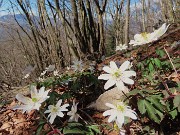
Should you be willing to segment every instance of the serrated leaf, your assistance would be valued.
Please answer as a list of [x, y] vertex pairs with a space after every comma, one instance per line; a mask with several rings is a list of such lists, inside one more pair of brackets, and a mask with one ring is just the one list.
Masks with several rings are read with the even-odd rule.
[[132, 96], [136, 95], [142, 91], [135, 89], [133, 90], [128, 93], [127, 92], [127, 96]]
[[156, 110], [153, 106], [148, 100], [144, 99], [140, 99], [137, 104], [138, 104], [138, 108], [141, 114], [143, 114], [147, 112], [148, 115], [150, 119], [154, 120], [155, 122], [159, 124], [163, 116], [163, 115], [160, 111], [156, 111]]
[[148, 67], [150, 72], [153, 72], [154, 70], [153, 64], [150, 62]]
[[45, 123], [46, 125], [46, 122], [42, 121], [41, 120], [36, 131], [35, 135], [39, 135], [42, 134], [42, 130]]
[[146, 111], [145, 104], [145, 100], [140, 100], [142, 99], [138, 100], [137, 104], [138, 106], [138, 108], [141, 114], [144, 114]]
[[87, 127], [89, 128], [96, 132], [96, 133], [100, 133], [100, 131], [98, 125], [92, 125]]
[[63, 132], [63, 134], [76, 134], [80, 135], [83, 134], [84, 135], [85, 133], [86, 132], [81, 129], [76, 127], [77, 128], [74, 128], [64, 127]]
[[175, 107], [178, 107], [178, 111], [180, 112], [180, 106], [179, 108], [180, 104], [180, 95], [176, 95], [174, 98], [173, 102]]
[[78, 127], [83, 126], [81, 123], [75, 122], [69, 122], [68, 125], [68, 127]]
[[163, 57], [165, 54], [166, 53], [162, 50], [157, 49], [156, 51], [156, 55], [157, 54], [161, 57]]
[[178, 113], [176, 109], [174, 109], [174, 110], [169, 112], [169, 113], [171, 116], [173, 120], [177, 115]]
[[151, 104], [147, 101], [145, 101], [144, 103], [145, 105], [146, 110], [147, 108], [147, 112], [149, 116], [149, 117], [157, 123], [159, 124], [160, 123], [160, 119], [158, 118], [156, 114], [157, 114], [156, 109], [151, 105], [153, 104]]
[[154, 62], [157, 67], [160, 68], [161, 68], [161, 62], [158, 58], [154, 58]]
[[163, 112], [164, 111], [164, 107], [161, 103], [159, 99], [155, 96], [153, 96], [145, 98], [150, 101], [153, 105], [157, 107], [157, 109], [161, 110]]

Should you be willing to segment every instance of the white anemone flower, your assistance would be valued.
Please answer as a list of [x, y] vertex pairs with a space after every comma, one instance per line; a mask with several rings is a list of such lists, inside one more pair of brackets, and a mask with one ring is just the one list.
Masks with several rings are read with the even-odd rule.
[[134, 40], [131, 40], [129, 44], [132, 44], [134, 46], [146, 44], [153, 41], [153, 40], [152, 36], [153, 38], [152, 34], [148, 33], [144, 32], [146, 33], [137, 34], [134, 36]]
[[71, 66], [74, 71], [82, 71], [83, 69], [84, 64], [83, 66], [81, 59], [79, 62], [79, 60], [75, 60], [74, 62], [73, 60], [73, 65]]
[[67, 110], [69, 109], [65, 108], [69, 106], [69, 104], [65, 104], [61, 106], [62, 102], [62, 99], [60, 99], [57, 103], [56, 105], [50, 105], [48, 106], [48, 110], [47, 110], [43, 113], [51, 113], [48, 115], [48, 119], [50, 116], [49, 122], [52, 124], [53, 123], [55, 118], [56, 118], [56, 116], [62, 117], [65, 115], [61, 112], [65, 111], [69, 111]]
[[165, 22], [160, 28], [151, 33], [145, 33], [137, 34], [134, 36], [134, 40], [131, 40], [129, 44], [132, 44], [134, 46], [141, 45], [149, 43], [153, 41], [155, 41], [163, 35], [167, 30], [169, 26], [168, 24], [167, 26]]
[[127, 49], [129, 47], [125, 44], [121, 45], [123, 44], [118, 44], [120, 45], [116, 46], [116, 51], [121, 50], [119, 51]]
[[34, 110], [39, 110], [39, 109], [41, 105], [41, 103], [42, 103], [47, 99], [49, 98], [48, 93], [50, 90], [45, 91], [45, 87], [41, 87], [39, 90], [39, 92], [37, 91], [36, 86], [31, 86], [31, 98], [27, 97], [25, 97], [25, 96], [21, 94], [17, 94], [16, 97], [17, 100], [23, 103], [23, 105], [18, 105], [12, 108], [15, 110], [18, 109], [22, 109], [24, 114], [25, 111], [30, 112], [30, 111], [36, 109]]
[[54, 71], [53, 72], [54, 76], [60, 76], [59, 73], [60, 72], [56, 70]]
[[108, 120], [109, 124], [111, 122], [116, 122], [116, 123], [119, 128], [119, 129], [123, 127], [122, 126], [125, 120], [125, 117], [129, 117], [134, 120], [138, 119], [137, 118], [137, 116], [136, 112], [130, 109], [130, 106], [126, 106], [123, 102], [117, 102], [116, 105], [110, 104], [111, 103], [106, 103], [106, 106], [110, 107], [111, 109], [104, 112], [103, 115], [104, 116], [109, 116]]
[[159, 38], [164, 34], [165, 34], [165, 33], [170, 25], [171, 24], [167, 25], [166, 24], [165, 22], [160, 28], [156, 30], [152, 33], [151, 34], [153, 40], [157, 40]]
[[135, 76], [136, 76], [136, 72], [134, 71], [125, 71], [129, 68], [130, 62], [128, 61], [126, 61], [118, 68], [115, 62], [113, 61], [110, 62], [110, 67], [108, 66], [103, 67], [103, 70], [109, 74], [103, 74], [98, 77], [98, 79], [109, 80], [105, 83], [104, 88], [105, 89], [107, 89], [112, 86], [116, 84], [116, 87], [117, 85], [118, 89], [123, 90], [125, 86], [124, 87], [124, 83], [129, 84], [134, 84], [134, 81], [128, 77]]
[[28, 72], [23, 78], [23, 79], [27, 79], [30, 75]]
[[40, 76], [44, 76], [45, 75], [47, 71], [45, 69], [40, 75]]
[[70, 122], [74, 121], [77, 122], [78, 122], [79, 117], [80, 117], [78, 113], [77, 112], [77, 107], [78, 103], [75, 104], [75, 101], [73, 101], [73, 104], [71, 108], [71, 111], [70, 111], [66, 114], [70, 116], [69, 121]]

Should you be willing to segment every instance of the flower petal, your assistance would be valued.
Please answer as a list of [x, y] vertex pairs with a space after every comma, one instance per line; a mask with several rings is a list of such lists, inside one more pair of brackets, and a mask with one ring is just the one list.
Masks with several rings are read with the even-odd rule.
[[134, 71], [124, 71], [123, 75], [126, 77], [136, 76], [136, 72]]
[[111, 71], [113, 69], [114, 70], [118, 70], [118, 68], [115, 62], [114, 61], [110, 61], [110, 65]]
[[52, 111], [49, 110], [47, 110], [43, 113], [50, 113]]
[[62, 103], [62, 99], [61, 99], [57, 102], [56, 107], [60, 107]]
[[116, 84], [116, 85], [119, 90], [124, 90], [124, 86], [125, 87], [123, 82], [120, 80], [121, 81], [117, 81]]
[[60, 117], [64, 117], [64, 114], [60, 111], [56, 114]]
[[129, 61], [125, 61], [120, 67], [121, 72], [123, 72], [128, 69], [128, 68], [130, 64], [130, 62]]
[[104, 71], [108, 73], [112, 73], [112, 69], [108, 66], [104, 66], [103, 69]]
[[116, 111], [112, 111], [110, 116], [108, 120], [109, 123], [113, 121], [114, 121], [117, 116], [117, 112]]
[[137, 118], [136, 112], [130, 109], [127, 109], [126, 113], [124, 115], [133, 119], [136, 120]]
[[112, 79], [110, 79], [105, 83], [104, 88], [105, 90], [112, 86], [116, 83], [116, 81]]
[[36, 87], [37, 86], [31, 85], [30, 90], [31, 88], [31, 98], [33, 98], [33, 97], [37, 96], [38, 93]]
[[117, 109], [116, 108], [113, 104], [109, 103], [106, 103], [105, 105], [113, 109]]
[[132, 79], [128, 78], [124, 77], [126, 78], [123, 78], [123, 82], [127, 84], [134, 84], [134, 81]]
[[55, 118], [56, 118], [56, 114], [52, 114], [50, 117], [49, 122], [52, 124], [53, 123]]
[[111, 75], [109, 74], [103, 74], [99, 76], [98, 79], [109, 80], [111, 77]]
[[[122, 121], [116, 120], [116, 123], [119, 128], [120, 129], [121, 129], [124, 122], [125, 121]], [[122, 117], [123, 119], [125, 118], [123, 117]]]
[[114, 110], [110, 109], [112, 110], [108, 110], [103, 113], [103, 116], [107, 116], [112, 114], [110, 113]]
[[32, 100], [28, 97], [25, 97], [25, 96], [19, 93], [19, 94], [16, 95], [16, 99], [21, 102], [25, 104], [29, 104], [31, 101]]

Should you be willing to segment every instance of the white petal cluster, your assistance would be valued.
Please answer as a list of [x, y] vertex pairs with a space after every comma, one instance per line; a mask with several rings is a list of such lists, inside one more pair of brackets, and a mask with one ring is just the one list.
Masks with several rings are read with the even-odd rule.
[[71, 67], [75, 72], [78, 71], [82, 72], [81, 71], [83, 70], [83, 66], [84, 66], [81, 60], [79, 61], [80, 60], [75, 60], [74, 59], [73, 64]]
[[66, 114], [70, 116], [69, 121], [70, 122], [74, 121], [77, 122], [78, 122], [79, 117], [80, 117], [78, 113], [77, 112], [77, 105], [79, 104], [74, 102], [76, 101], [73, 101], [73, 104], [71, 108], [71, 111], [70, 111]]
[[122, 102], [117, 102], [116, 105], [110, 104], [111, 103], [106, 103], [106, 106], [110, 107], [111, 109], [104, 112], [103, 115], [104, 116], [109, 116], [108, 120], [109, 124], [111, 122], [116, 122], [117, 126], [120, 128], [121, 128], [125, 120], [125, 117], [130, 117], [130, 118], [135, 120], [137, 119], [137, 115], [135, 111], [131, 110], [129, 106], [127, 106]]
[[168, 24], [167, 27], [165, 22], [160, 28], [151, 33], [145, 33], [137, 34], [134, 36], [134, 40], [131, 40], [129, 44], [132, 44], [134, 46], [141, 45], [149, 43], [153, 41], [155, 41], [163, 35], [167, 30], [169, 26]]
[[107, 66], [103, 67], [103, 70], [108, 73], [107, 74], [103, 74], [98, 77], [98, 79], [100, 79], [107, 80], [107, 81], [104, 86], [104, 89], [107, 89], [112, 86], [116, 84], [116, 87], [117, 85], [118, 89], [123, 90], [124, 88], [124, 83], [129, 84], [134, 84], [134, 81], [128, 77], [135, 76], [136, 76], [136, 72], [134, 71], [127, 71], [125, 70], [129, 69], [130, 63], [129, 61], [126, 61], [118, 68], [115, 62], [113, 61], [111, 61], [110, 64], [110, 66]]
[[67, 110], [69, 109], [65, 108], [69, 106], [69, 104], [65, 104], [61, 106], [62, 102], [62, 99], [60, 99], [57, 103], [56, 105], [50, 105], [48, 106], [48, 110], [47, 110], [43, 113], [50, 113], [48, 116], [49, 119], [50, 117], [49, 122], [52, 124], [53, 123], [55, 118], [56, 118], [56, 116], [62, 117], [65, 115], [61, 112], [65, 111], [69, 111]]
[[123, 44], [120, 44], [116, 46], [116, 51], [121, 50], [119, 51], [127, 49], [129, 47], [125, 44], [121, 45]]
[[49, 65], [49, 66], [45, 68], [45, 69], [40, 75], [40, 76], [44, 76], [47, 72], [51, 72], [55, 70], [55, 65]]
[[18, 109], [22, 109], [24, 114], [25, 111], [30, 112], [30, 111], [36, 109], [34, 110], [39, 110], [39, 109], [41, 105], [41, 103], [42, 103], [47, 99], [49, 98], [48, 93], [50, 90], [45, 91], [45, 87], [41, 87], [39, 90], [39, 93], [37, 90], [35, 86], [31, 86], [31, 98], [27, 97], [25, 97], [25, 96], [21, 94], [17, 94], [16, 97], [17, 100], [23, 103], [23, 105], [19, 105], [12, 108], [15, 110]]

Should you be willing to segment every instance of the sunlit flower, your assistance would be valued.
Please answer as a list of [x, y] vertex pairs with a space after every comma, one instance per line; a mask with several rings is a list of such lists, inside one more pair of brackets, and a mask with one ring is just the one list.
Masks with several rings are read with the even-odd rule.
[[31, 74], [27, 74], [22, 78], [24, 79], [28, 78], [30, 75]]
[[159, 29], [155, 30], [152, 34], [152, 38], [155, 40], [157, 40], [159, 38], [164, 34], [165, 34], [165, 33], [167, 30], [169, 26], [168, 24], [167, 26], [165, 22]]
[[165, 22], [160, 28], [151, 33], [145, 33], [137, 34], [134, 36], [134, 40], [131, 40], [129, 44], [132, 44], [134, 46], [141, 45], [149, 43], [153, 41], [155, 41], [163, 35], [167, 30], [169, 26], [168, 24], [167, 27]]
[[111, 122], [116, 122], [117, 126], [120, 128], [121, 128], [125, 120], [125, 117], [130, 117], [130, 118], [135, 120], [137, 119], [137, 115], [135, 111], [131, 110], [129, 106], [127, 106], [122, 102], [117, 102], [116, 105], [110, 104], [111, 103], [106, 103], [106, 106], [110, 107], [111, 109], [104, 112], [103, 115], [104, 116], [109, 116], [108, 120], [109, 124]]
[[45, 75], [47, 71], [46, 70], [44, 71], [40, 74], [40, 76], [44, 76]]
[[74, 62], [73, 60], [73, 65], [71, 66], [74, 71], [82, 71], [83, 69], [83, 65], [81, 60], [79, 61], [80, 60], [75, 60]]
[[51, 113], [48, 115], [48, 119], [50, 116], [49, 122], [52, 124], [53, 123], [55, 118], [56, 118], [56, 116], [62, 117], [65, 115], [61, 112], [65, 111], [69, 111], [67, 110], [69, 109], [65, 108], [69, 106], [69, 104], [65, 104], [61, 106], [62, 102], [62, 99], [60, 99], [57, 103], [56, 105], [50, 105], [48, 106], [48, 110], [47, 110], [43, 113]]
[[129, 44], [132, 44], [134, 46], [146, 44], [153, 41], [152, 38], [152, 34], [148, 33], [140, 33], [142, 34], [137, 34], [134, 36], [134, 40], [131, 40]]
[[109, 74], [103, 74], [98, 77], [98, 79], [109, 80], [105, 83], [104, 88], [105, 89], [107, 89], [112, 86], [116, 84], [116, 85], [118, 88], [119, 89], [124, 89], [124, 83], [129, 84], [134, 84], [134, 81], [128, 77], [135, 76], [136, 76], [136, 72], [134, 71], [125, 71], [129, 68], [130, 62], [128, 61], [126, 61], [118, 68], [115, 62], [111, 61], [110, 63], [110, 67], [108, 66], [103, 67], [103, 70]]
[[118, 44], [120, 45], [116, 46], [116, 51], [121, 50], [119, 51], [127, 49], [129, 47], [125, 44], [121, 45], [123, 44]]
[[54, 76], [60, 76], [57, 70], [56, 70], [54, 71], [53, 72]]
[[16, 97], [16, 99], [24, 104], [25, 105], [20, 105], [13, 107], [14, 110], [18, 109], [22, 109], [24, 114], [25, 111], [29, 112], [34, 109], [36, 110], [40, 110], [39, 109], [41, 105], [41, 103], [42, 103], [47, 99], [49, 98], [48, 93], [50, 90], [45, 91], [45, 87], [41, 87], [39, 90], [39, 92], [37, 91], [36, 86], [31, 86], [31, 98], [27, 97], [25, 97], [25, 96], [21, 94], [17, 94]]
[[38, 77], [37, 81], [42, 82], [44, 82], [45, 79], [40, 77]]
[[69, 121], [70, 122], [74, 121], [77, 122], [78, 122], [78, 118], [80, 117], [78, 113], [77, 112], [77, 107], [78, 103], [75, 104], [75, 101], [73, 101], [73, 104], [71, 108], [71, 111], [70, 111], [66, 114], [70, 116]]

